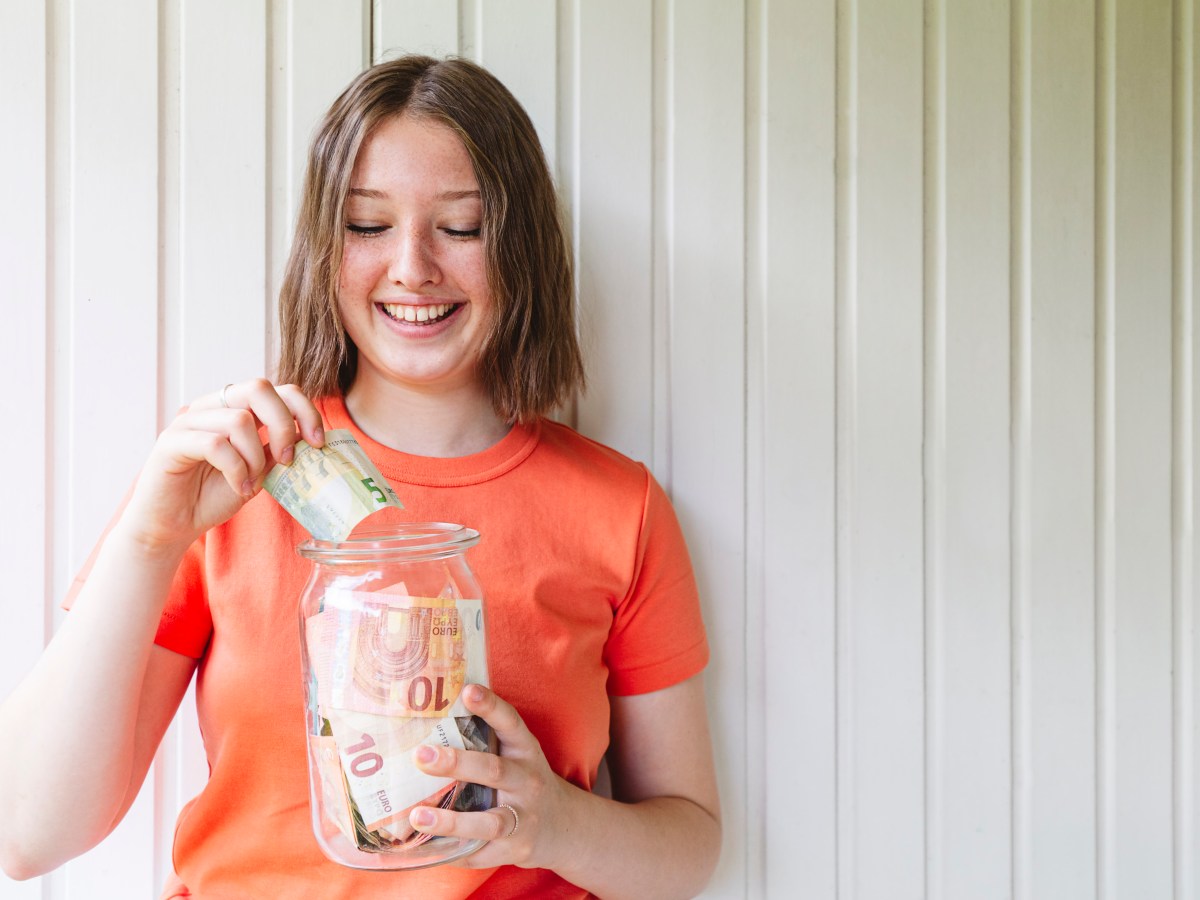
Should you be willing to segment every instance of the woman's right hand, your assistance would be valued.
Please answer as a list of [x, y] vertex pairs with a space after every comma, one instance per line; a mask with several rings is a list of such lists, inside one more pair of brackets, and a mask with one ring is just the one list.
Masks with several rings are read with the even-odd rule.
[[182, 553], [202, 532], [227, 520], [258, 492], [268, 471], [278, 462], [287, 465], [292, 462], [293, 446], [300, 437], [318, 448], [325, 442], [321, 417], [312, 401], [294, 385], [275, 386], [264, 378], [234, 384], [196, 400], [161, 433], [137, 482], [121, 523], [131, 536], [148, 549]]

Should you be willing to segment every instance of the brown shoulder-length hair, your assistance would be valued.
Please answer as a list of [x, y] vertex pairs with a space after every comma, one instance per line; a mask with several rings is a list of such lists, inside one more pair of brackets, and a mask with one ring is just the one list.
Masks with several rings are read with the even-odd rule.
[[355, 377], [358, 351], [342, 326], [337, 301], [345, 231], [345, 207], [352, 171], [361, 146], [383, 120], [402, 114], [443, 123], [458, 134], [469, 156], [480, 188], [483, 213], [481, 228], [487, 278], [494, 309], [478, 368], [497, 413], [507, 421], [526, 421], [549, 412], [584, 385], [583, 365], [574, 324], [575, 295], [571, 262], [554, 187], [536, 132], [522, 106], [494, 76], [469, 60], [409, 55], [376, 65], [358, 76], [328, 110], [311, 143], [294, 240], [279, 299], [281, 350], [277, 379], [298, 385], [313, 398], [346, 392]]

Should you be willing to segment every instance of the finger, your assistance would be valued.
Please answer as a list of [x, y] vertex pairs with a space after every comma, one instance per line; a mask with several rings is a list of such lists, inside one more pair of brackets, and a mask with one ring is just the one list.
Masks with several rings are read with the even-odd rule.
[[199, 463], [206, 462], [221, 474], [234, 493], [247, 498], [253, 494], [254, 481], [244, 458], [230, 441], [228, 435], [218, 432], [189, 429], [164, 431], [158, 446], [159, 451], [171, 461], [166, 467], [167, 471], [179, 474]]
[[250, 410], [267, 430], [267, 445], [272, 458], [286, 465], [290, 464], [294, 455], [294, 445], [300, 436], [316, 447], [324, 445], [324, 431], [321, 416], [312, 401], [294, 384], [276, 386], [263, 377], [229, 385], [222, 390], [200, 397], [189, 406], [189, 411], [218, 410], [229, 408]]
[[490, 753], [421, 744], [413, 752], [413, 759], [417, 767], [427, 774], [449, 778], [462, 782], [474, 783], [508, 791], [517, 787], [512, 765], [501, 757]]
[[484, 719], [495, 731], [500, 742], [505, 748], [505, 752], [535, 750], [540, 747], [515, 708], [484, 685], [472, 684], [465, 687], [462, 692], [463, 703], [471, 713]]
[[443, 836], [490, 841], [503, 839], [513, 833], [514, 817], [507, 808], [499, 808], [478, 812], [463, 812], [419, 806], [410, 813], [409, 821], [413, 828], [421, 832]]
[[276, 391], [287, 406], [299, 428], [302, 436], [312, 446], [319, 447], [324, 444], [324, 427], [322, 418], [313, 401], [294, 383], [276, 386]]
[[187, 407], [188, 411], [197, 410], [206, 410], [228, 408], [234, 405], [230, 401], [230, 396], [236, 385], [231, 383], [221, 389], [199, 397], [192, 401]]
[[245, 462], [249, 479], [256, 481], [263, 475], [269, 465], [258, 430], [260, 422], [248, 409], [221, 409], [190, 411], [172, 423], [172, 430], [192, 430], [225, 435], [231, 445], [241, 456]]
[[294, 445], [300, 437], [292, 411], [271, 382], [263, 377], [232, 386], [226, 394], [231, 407], [247, 407], [257, 418], [266, 430], [266, 445], [274, 459], [285, 465], [290, 465], [294, 454]]

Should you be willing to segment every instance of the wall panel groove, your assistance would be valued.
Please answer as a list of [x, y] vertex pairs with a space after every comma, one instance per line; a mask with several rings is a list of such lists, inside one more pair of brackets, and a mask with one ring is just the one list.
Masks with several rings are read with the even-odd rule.
[[854, 557], [848, 533], [855, 488], [853, 449], [855, 444], [857, 348], [857, 204], [855, 170], [848, 162], [858, 157], [857, 130], [858, 104], [857, 79], [857, 0], [838, 0], [836, 24], [836, 106], [837, 112], [835, 294], [836, 372], [835, 376], [836, 458], [834, 477], [836, 497], [835, 574], [836, 805], [836, 833], [837, 895], [840, 900], [857, 900], [855, 838], [857, 803], [853, 749], [856, 741], [854, 693], [855, 688], [852, 634], [854, 618]]
[[1196, 628], [1193, 600], [1195, 594], [1194, 511], [1195, 473], [1195, 317], [1193, 308], [1195, 219], [1192, 202], [1195, 189], [1194, 5], [1187, 0], [1173, 2], [1172, 107], [1172, 312], [1173, 327], [1172, 442], [1172, 586], [1173, 674], [1172, 697], [1173, 721], [1172, 763], [1173, 803], [1172, 815], [1173, 899], [1180, 900], [1196, 895], [1194, 848], [1197, 842], [1196, 819], [1196, 713], [1194, 633]]
[[1031, 703], [1029, 626], [1032, 618], [1031, 561], [1031, 409], [1032, 405], [1031, 340], [1031, 159], [1031, 0], [1015, 0], [1012, 4], [1011, 65], [1012, 101], [1010, 151], [1010, 209], [1011, 375], [1010, 428], [1013, 453], [1010, 470], [1010, 549], [1012, 592], [1010, 621], [1011, 669], [1012, 796], [1011, 801], [1012, 884], [1014, 900], [1031, 900], [1032, 827], [1031, 822]]
[[1095, 523], [1096, 597], [1096, 766], [1097, 826], [1096, 830], [1097, 886], [1099, 900], [1116, 898], [1115, 843], [1116, 715], [1116, 552], [1115, 548], [1116, 454], [1115, 240], [1116, 90], [1116, 9], [1113, 0], [1097, 3], [1095, 92], [1096, 96], [1095, 182], [1096, 200], [1096, 337], [1095, 341], [1096, 403], [1096, 519]]
[[924, 551], [925, 731], [925, 895], [933, 900], [946, 897], [944, 876], [946, 695], [945, 656], [946, 619], [945, 527], [946, 513], [946, 330], [947, 326], [946, 143], [947, 111], [946, 80], [946, 6], [942, 0], [925, 0], [924, 107], [924, 385], [923, 408]]

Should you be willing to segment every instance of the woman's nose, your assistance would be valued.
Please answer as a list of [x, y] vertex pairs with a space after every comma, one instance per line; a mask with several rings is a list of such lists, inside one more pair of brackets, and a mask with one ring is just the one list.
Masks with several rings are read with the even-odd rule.
[[412, 290], [417, 290], [426, 285], [438, 283], [439, 271], [429, 238], [420, 228], [412, 228], [400, 232], [393, 247], [392, 256], [388, 269], [388, 280]]

